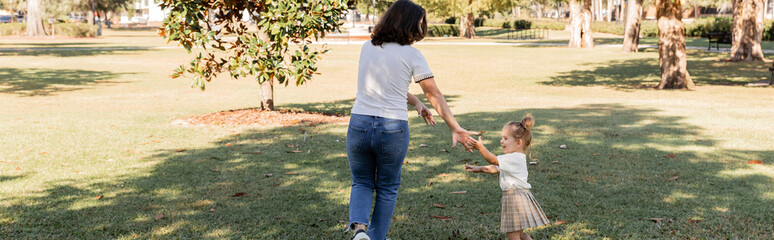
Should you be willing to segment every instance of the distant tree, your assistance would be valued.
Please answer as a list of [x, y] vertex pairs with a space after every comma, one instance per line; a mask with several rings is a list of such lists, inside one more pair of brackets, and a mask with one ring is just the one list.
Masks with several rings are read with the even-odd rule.
[[694, 84], [687, 69], [687, 59], [685, 47], [685, 30], [681, 18], [681, 0], [656, 0], [657, 10], [657, 17], [659, 33], [659, 43], [658, 47], [661, 79], [657, 89], [694, 89]]
[[628, 0], [628, 11], [626, 19], [624, 35], [623, 47], [622, 52], [638, 52], [638, 48], [640, 31], [642, 11], [643, 0]]
[[591, 34], [591, 22], [592, 18], [591, 9], [591, 0], [582, 0], [582, 2], [579, 6], [577, 0], [570, 0], [571, 33], [569, 43], [569, 47], [574, 48], [593, 48], [593, 38]]
[[[192, 85], [204, 90], [206, 81], [210, 81], [220, 73], [227, 71], [232, 78], [254, 77], [261, 86], [261, 108], [265, 110], [274, 110], [273, 86], [275, 81], [286, 86], [291, 82], [301, 85], [307, 82], [317, 70], [317, 63], [321, 55], [330, 51], [324, 46], [319, 49], [313, 49], [310, 45], [314, 40], [325, 36], [326, 32], [338, 30], [340, 24], [339, 15], [348, 8], [345, 0], [304, 0], [286, 1], [264, 0], [164, 0], [160, 3], [162, 8], [170, 11], [159, 29], [159, 34], [169, 41], [177, 42], [190, 52], [196, 47], [197, 56], [187, 65], [181, 65], [172, 73], [173, 78], [189, 73], [193, 75]], [[256, 23], [256, 30], [249, 30], [247, 22], [240, 21], [246, 16]]]
[[40, 37], [46, 35], [43, 24], [43, 14], [45, 10], [44, 6], [41, 4], [41, 0], [27, 0], [26, 28], [26, 32], [27, 36], [32, 37]]
[[764, 26], [764, 0], [733, 0], [734, 9], [732, 31], [731, 61], [763, 61], [764, 56], [762, 51], [761, 44]]
[[417, 3], [426, 9], [429, 14], [442, 17], [453, 16], [460, 16], [460, 36], [468, 38], [476, 38], [474, 20], [481, 12], [491, 10], [495, 7], [508, 5], [500, 3], [499, 0], [416, 0]]

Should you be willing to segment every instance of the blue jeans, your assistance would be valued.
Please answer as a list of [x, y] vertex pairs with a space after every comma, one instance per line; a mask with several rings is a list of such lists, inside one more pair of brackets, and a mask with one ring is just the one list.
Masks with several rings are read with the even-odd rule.
[[[355, 223], [368, 224], [367, 235], [373, 240], [382, 240], [386, 238], [396, 203], [402, 165], [407, 152], [409, 140], [408, 121], [366, 115], [352, 114], [348, 128], [346, 148], [352, 177], [352, 188], [349, 206], [350, 228]], [[374, 191], [376, 195], [372, 214], [371, 210]], [[371, 216], [369, 224], [369, 215]]]

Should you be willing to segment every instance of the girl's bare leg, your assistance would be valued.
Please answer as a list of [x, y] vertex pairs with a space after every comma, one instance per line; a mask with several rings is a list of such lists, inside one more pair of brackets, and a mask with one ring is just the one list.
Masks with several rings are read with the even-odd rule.
[[508, 239], [511, 240], [520, 240], [524, 239], [522, 238], [521, 237], [523, 233], [523, 230], [519, 230], [519, 231], [512, 232], [508, 232], [507, 235]]
[[530, 235], [522, 231], [521, 232], [521, 237], [520, 235], [521, 240], [533, 240]]

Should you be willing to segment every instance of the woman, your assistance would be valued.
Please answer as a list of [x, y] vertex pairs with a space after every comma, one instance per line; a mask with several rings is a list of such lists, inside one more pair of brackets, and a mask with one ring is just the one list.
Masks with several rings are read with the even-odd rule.
[[[470, 135], [475, 134], [464, 129], [457, 123], [436, 83], [424, 57], [412, 44], [423, 39], [427, 32], [426, 14], [423, 8], [408, 0], [398, 0], [386, 11], [374, 29], [371, 40], [363, 45], [360, 56], [358, 74], [358, 91], [353, 107], [347, 134], [347, 153], [353, 180], [349, 210], [350, 223], [349, 228], [355, 231], [353, 239], [367, 239], [382, 240], [386, 238], [396, 202], [402, 164], [407, 152], [409, 141], [408, 114], [406, 110], [406, 103], [412, 104], [427, 124], [435, 124], [429, 109], [414, 96], [408, 93], [409, 84], [413, 81], [419, 83], [425, 95], [436, 111], [444, 120], [451, 131], [454, 148], [459, 141], [464, 144]], [[371, 214], [372, 202], [374, 191], [376, 195]]]

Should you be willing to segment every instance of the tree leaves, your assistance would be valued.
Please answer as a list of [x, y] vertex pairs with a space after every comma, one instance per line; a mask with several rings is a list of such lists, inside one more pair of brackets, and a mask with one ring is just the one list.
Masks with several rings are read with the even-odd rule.
[[747, 162], [749, 164], [761, 164], [765, 163], [761, 160], [752, 160]]

